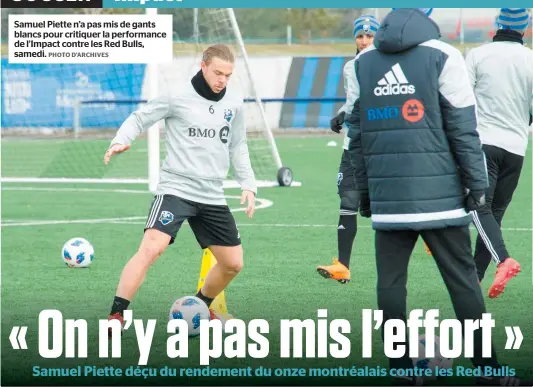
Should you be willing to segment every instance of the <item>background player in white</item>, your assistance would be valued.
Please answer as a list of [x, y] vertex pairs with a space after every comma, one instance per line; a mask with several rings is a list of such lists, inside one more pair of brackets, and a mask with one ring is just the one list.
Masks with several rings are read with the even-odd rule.
[[[234, 169], [236, 178], [242, 189], [241, 205], [247, 202], [246, 214], [251, 218], [255, 208], [256, 182], [250, 161], [246, 138], [242, 96], [230, 87], [226, 87], [234, 68], [234, 56], [226, 45], [214, 45], [204, 51], [200, 70], [191, 80], [175, 86], [172, 95], [155, 98], [127, 118], [118, 131], [103, 159], [106, 165], [112, 156], [127, 150], [139, 134], [161, 120], [165, 120], [166, 132], [166, 157], [162, 166], [157, 191], [147, 218], [144, 235], [138, 250], [124, 267], [108, 319], [119, 319], [123, 325], [123, 312], [128, 306], [141, 285], [149, 268], [173, 241], [183, 222], [187, 220], [201, 248], [209, 248], [216, 258], [217, 263], [208, 274], [204, 285], [197, 295], [209, 306], [243, 267], [243, 254], [238, 229], [223, 194], [223, 180], [227, 177], [230, 161]], [[217, 317], [211, 309], [211, 319]]]
[[482, 280], [492, 257], [498, 265], [495, 278], [488, 292], [489, 298], [494, 298], [503, 293], [508, 281], [520, 271], [520, 264], [511, 257], [505, 245], [501, 229], [501, 223], [505, 212], [511, 201], [519, 180], [528, 143], [529, 132], [532, 119], [531, 94], [533, 87], [533, 52], [524, 45], [523, 36], [528, 26], [529, 13], [526, 8], [502, 8], [497, 18], [498, 30], [492, 42], [473, 49], [467, 54], [466, 61], [472, 86], [476, 97], [478, 118], [478, 129], [486, 159], [489, 181], [489, 186], [486, 191], [486, 204], [475, 212], [473, 217], [478, 233], [474, 257], [479, 280]]
[[[332, 279], [344, 284], [350, 281], [351, 275], [349, 268], [353, 244], [357, 233], [357, 214], [359, 202], [358, 192], [355, 187], [354, 170], [351, 165], [347, 151], [349, 142], [346, 131], [342, 156], [337, 177], [338, 193], [340, 197], [340, 213], [337, 231], [338, 253], [338, 258], [334, 258], [332, 265], [317, 267], [317, 271], [322, 277]], [[354, 21], [354, 35], [358, 54], [365, 49], [373, 44], [374, 37], [380, 25], [377, 19], [370, 15], [363, 15]], [[349, 101], [339, 109], [338, 114], [330, 122], [330, 129], [339, 134], [343, 126]], [[347, 90], [349, 78], [346, 74], [353, 71], [354, 60], [352, 59], [345, 64], [343, 71], [345, 92]]]

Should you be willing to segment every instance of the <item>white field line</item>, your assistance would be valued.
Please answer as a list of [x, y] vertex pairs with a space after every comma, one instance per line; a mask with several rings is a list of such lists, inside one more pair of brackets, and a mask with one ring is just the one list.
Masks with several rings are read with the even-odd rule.
[[[132, 222], [132, 224], [144, 224], [146, 219], [146, 216], [121, 217], [111, 218], [85, 219], [63, 220], [16, 220], [10, 219], [2, 220], [1, 227], [13, 227], [36, 226], [52, 225], [71, 224], [91, 224], [114, 223]], [[258, 210], [264, 209], [272, 206], [273, 202], [266, 199], [256, 198], [256, 205], [255, 209]], [[241, 212], [245, 211], [246, 207], [230, 208], [230, 212]], [[240, 196], [224, 196], [229, 199], [240, 199]], [[133, 191], [128, 193], [140, 193], [134, 190]], [[106, 192], [110, 190], [102, 190]], [[146, 191], [142, 192], [146, 194]]]
[[[136, 217], [111, 218], [95, 219], [65, 220], [62, 221], [58, 220], [29, 221], [21, 222], [13, 220], [5, 220], [1, 227], [29, 226], [42, 225], [69, 224], [97, 224], [102, 223], [117, 224], [140, 225], [145, 224], [146, 216], [140, 216]], [[337, 224], [297, 224], [267, 223], [237, 223], [238, 227], [279, 228], [336, 228]], [[518, 232], [532, 232], [533, 228], [502, 228], [503, 231]], [[358, 224], [358, 228], [370, 229], [372, 227], [365, 225], [359, 226]], [[244, 211], [244, 208], [239, 208], [237, 209], [232, 209], [232, 212]], [[257, 206], [255, 209], [262, 208], [268, 208]], [[471, 229], [476, 230], [473, 226]]]
[[[73, 183], [90, 184], [142, 184], [146, 185], [149, 183], [147, 179], [126, 179], [104, 178], [0, 178], [0, 182], [5, 183], [22, 183], [45, 184], [53, 183], [58, 184], [69, 184]], [[279, 187], [279, 183], [277, 181], [267, 180], [256, 180], [257, 187], [262, 188]], [[234, 180], [224, 180], [223, 185], [224, 188], [240, 188], [240, 185]], [[290, 187], [301, 187], [302, 183], [297, 181], [293, 181]]]
[[[41, 225], [70, 224], [92, 224], [97, 223], [136, 224], [144, 224], [145, 216], [136, 216], [132, 217], [107, 218], [93, 219], [59, 220], [14, 220], [10, 219], [2, 220], [2, 227], [28, 226]], [[153, 194], [145, 190], [123, 189], [93, 188], [61, 187], [57, 188], [53, 187], [7, 187], [3, 186], [1, 190], [14, 191], [44, 191], [55, 192], [59, 191], [68, 192], [105, 192], [116, 193], [139, 194]], [[331, 224], [310, 224], [276, 223], [240, 223], [239, 226], [248, 227], [283, 228], [328, 228], [337, 227], [337, 225]], [[271, 200], [257, 198], [256, 200], [260, 204], [256, 206], [256, 210], [270, 207], [274, 204]], [[522, 232], [532, 232], [533, 228], [502, 228], [503, 231]], [[242, 212], [246, 208], [232, 208], [231, 212]], [[240, 200], [240, 196], [226, 196], [226, 198]], [[360, 228], [371, 228], [371, 226], [357, 226]]]
[[65, 187], [26, 187], [22, 186], [18, 187], [9, 187], [3, 186], [1, 191], [22, 191], [61, 192], [94, 192], [117, 193], [140, 194], [153, 194], [149, 191], [145, 190], [125, 189], [92, 188]]

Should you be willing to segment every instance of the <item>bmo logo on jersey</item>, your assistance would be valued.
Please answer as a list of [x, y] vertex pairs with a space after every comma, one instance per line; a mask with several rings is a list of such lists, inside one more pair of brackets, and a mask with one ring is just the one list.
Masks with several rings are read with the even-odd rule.
[[390, 107], [385, 107], [371, 108], [367, 109], [367, 121], [384, 120], [388, 120], [398, 118], [400, 114], [400, 109], [395, 106], [388, 106]]
[[378, 81], [378, 86], [374, 90], [374, 94], [377, 96], [402, 95], [407, 95], [415, 93], [416, 89], [414, 85], [410, 84], [402, 70], [400, 65], [397, 63], [385, 74], [383, 78]]
[[[217, 131], [214, 129], [206, 129], [190, 127], [188, 130], [189, 137], [208, 138], [215, 138]], [[219, 132], [218, 136], [221, 142], [225, 145], [228, 141], [229, 131], [230, 130], [228, 126], [224, 126], [223, 128], [218, 131]]]
[[211, 138], [214, 138], [217, 132], [213, 129], [208, 129], [196, 128], [190, 127], [189, 130], [189, 137]]

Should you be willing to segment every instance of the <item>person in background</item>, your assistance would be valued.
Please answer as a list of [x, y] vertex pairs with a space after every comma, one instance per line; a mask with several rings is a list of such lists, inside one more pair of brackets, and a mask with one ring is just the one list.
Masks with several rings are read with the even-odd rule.
[[[377, 279], [377, 303], [385, 321], [393, 319], [407, 320], [407, 282], [410, 257], [419, 237], [423, 238], [431, 250], [448, 292], [457, 318], [461, 322], [481, 319], [486, 310], [473, 259], [469, 226], [472, 221], [471, 213], [484, 205], [488, 179], [476, 121], [476, 102], [463, 55], [454, 47], [440, 40], [440, 28], [430, 17], [432, 8], [393, 9], [384, 20], [374, 39], [374, 44], [356, 56], [353, 69], [349, 74], [347, 98], [350, 102], [346, 121], [350, 140], [348, 151], [356, 175], [356, 187], [360, 196], [359, 215], [371, 218], [375, 236]], [[486, 372], [488, 367], [499, 369], [500, 365], [493, 346], [489, 357], [482, 356], [483, 338], [480, 330], [473, 333], [473, 364], [484, 371], [475, 383], [494, 385], [531, 385], [513, 376], [494, 376]], [[407, 347], [404, 357], [388, 359], [390, 368], [403, 369], [414, 368], [407, 341], [396, 343]], [[399, 384], [420, 385], [421, 377], [407, 377], [403, 380], [395, 380]]]
[[[357, 214], [359, 202], [358, 192], [355, 188], [354, 171], [347, 152], [349, 139], [346, 132], [344, 143], [344, 150], [342, 154], [337, 177], [338, 194], [340, 198], [340, 210], [337, 233], [338, 258], [333, 258], [333, 265], [322, 265], [317, 267], [317, 271], [322, 277], [335, 280], [344, 285], [351, 280], [350, 263], [352, 249], [357, 232]], [[358, 54], [373, 44], [374, 37], [380, 25], [377, 19], [370, 15], [362, 15], [354, 21], [354, 28], [353, 32]], [[330, 124], [331, 130], [339, 134], [342, 129], [349, 102], [348, 100], [339, 110], [337, 115], [331, 119]], [[347, 74], [353, 70], [355, 58], [346, 63], [343, 70], [345, 88], [346, 92], [348, 79]]]
[[485, 192], [485, 204], [472, 214], [478, 233], [474, 255], [479, 281], [482, 281], [492, 258], [497, 265], [496, 274], [487, 294], [491, 298], [495, 298], [502, 294], [509, 280], [516, 276], [521, 270], [520, 265], [511, 255], [507, 249], [501, 229], [502, 221], [519, 181], [527, 148], [532, 115], [531, 95], [533, 88], [533, 52], [524, 45], [523, 37], [528, 25], [530, 17], [526, 8], [501, 8], [497, 20], [498, 29], [492, 42], [475, 48], [469, 51], [466, 60], [470, 82], [473, 88], [477, 104], [478, 130], [486, 160], [489, 185]]

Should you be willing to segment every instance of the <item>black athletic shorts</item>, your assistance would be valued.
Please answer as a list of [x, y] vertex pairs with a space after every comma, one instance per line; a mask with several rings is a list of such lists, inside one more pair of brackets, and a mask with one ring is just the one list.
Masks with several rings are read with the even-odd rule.
[[144, 230], [152, 228], [169, 235], [171, 239], [169, 244], [173, 244], [176, 236], [183, 222], [187, 220], [201, 248], [204, 249], [212, 245], [227, 246], [237, 246], [241, 244], [239, 232], [236, 225], [235, 220], [227, 205], [212, 205], [199, 203], [191, 201], [172, 195], [164, 194], [166, 195], [156, 195], [152, 203]]
[[344, 150], [341, 160], [337, 177], [337, 181], [338, 191], [339, 195], [342, 191], [351, 191], [356, 190], [355, 177], [355, 171], [351, 164], [349, 156], [346, 150]]

